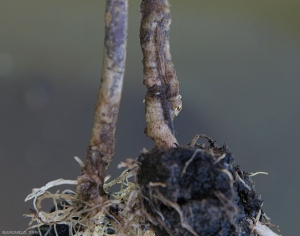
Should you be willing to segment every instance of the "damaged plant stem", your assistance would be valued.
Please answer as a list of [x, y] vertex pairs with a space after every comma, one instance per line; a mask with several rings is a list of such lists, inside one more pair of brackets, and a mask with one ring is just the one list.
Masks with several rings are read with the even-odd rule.
[[105, 169], [109, 166], [114, 154], [115, 132], [122, 90], [125, 67], [126, 49], [127, 27], [127, 12], [128, 4], [127, 0], [107, 0], [105, 18], [105, 30], [104, 51], [102, 72], [100, 88], [98, 95], [98, 100], [95, 109], [92, 133], [88, 146], [86, 162], [82, 170], [82, 175], [78, 177], [78, 183], [76, 187], [76, 191], [81, 199], [90, 203], [91, 206], [100, 205], [105, 198], [105, 193], [103, 188], [105, 173]]
[[250, 235], [271, 236], [277, 235], [265, 225], [271, 225], [268, 218], [261, 209], [263, 201], [254, 189], [254, 183], [246, 173], [233, 164], [234, 159], [226, 145], [221, 148], [215, 147], [215, 142], [211, 139], [204, 135], [200, 136], [207, 138], [210, 146], [196, 144], [199, 134], [194, 138], [189, 146], [180, 147], [175, 137], [173, 121], [182, 108], [181, 96], [179, 94], [179, 85], [171, 58], [169, 40], [171, 18], [168, 0], [142, 0], [140, 9], [142, 16], [140, 31], [140, 42], [143, 54], [144, 82], [148, 90], [145, 99], [146, 125], [145, 134], [154, 141], [155, 148], [148, 152], [143, 152], [137, 159], [140, 168], [137, 175], [139, 184], [142, 207], [156, 235], [161, 236], [181, 235], [190, 236], [209, 235], [222, 236], [233, 235], [246, 236]]
[[164, 147], [168, 148], [178, 146], [178, 143], [175, 137], [175, 132], [173, 122], [174, 117], [178, 115], [182, 107], [181, 98], [179, 91], [179, 85], [171, 58], [169, 40], [169, 35], [171, 20], [169, 5], [168, 0], [143, 0], [140, 9], [142, 16], [140, 31], [140, 42], [143, 54], [144, 78], [143, 82], [146, 86], [148, 90], [145, 99], [146, 125], [145, 134], [154, 141], [156, 147]]

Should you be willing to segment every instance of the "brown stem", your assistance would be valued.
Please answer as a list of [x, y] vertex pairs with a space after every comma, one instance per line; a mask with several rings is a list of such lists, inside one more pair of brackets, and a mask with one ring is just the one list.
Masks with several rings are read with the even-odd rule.
[[157, 147], [172, 147], [177, 144], [173, 123], [174, 117], [178, 115], [182, 107], [181, 98], [179, 94], [179, 85], [171, 58], [169, 40], [169, 35], [171, 18], [168, 0], [143, 0], [140, 8], [142, 16], [140, 31], [140, 42], [143, 54], [144, 78], [144, 83], [147, 87], [148, 90], [145, 98], [146, 114], [146, 121], [147, 125], [145, 130], [145, 134], [152, 139]]
[[82, 170], [82, 174], [78, 179], [78, 184], [75, 188], [79, 194], [81, 199], [88, 201], [93, 205], [101, 203], [101, 197], [105, 194], [103, 189], [104, 175], [105, 168], [107, 168], [112, 159], [114, 152], [114, 148], [116, 124], [121, 96], [125, 66], [127, 27], [127, 10], [128, 4], [127, 0], [107, 0], [106, 6], [105, 25], [105, 31], [104, 54], [101, 82], [98, 96], [98, 100], [95, 108], [93, 129], [88, 148], [86, 163]]

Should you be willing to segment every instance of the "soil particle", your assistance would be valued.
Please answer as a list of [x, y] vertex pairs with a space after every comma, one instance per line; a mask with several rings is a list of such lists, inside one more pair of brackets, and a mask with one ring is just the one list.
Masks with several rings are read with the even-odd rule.
[[248, 173], [243, 171], [240, 166], [233, 165], [234, 158], [229, 150], [226, 146], [219, 148], [212, 143], [207, 147], [200, 145], [173, 148], [167, 149], [155, 148], [147, 153], [143, 153], [138, 157], [138, 161], [140, 168], [138, 175], [138, 182], [140, 186], [142, 202], [142, 207], [150, 222], [157, 236], [180, 235], [189, 236], [196, 235], [207, 236], [244, 236], [253, 235], [246, 220], [247, 218], [254, 219], [261, 213], [260, 220], [265, 222], [264, 214], [260, 211], [263, 202], [258, 194], [254, 191], [254, 183], [250, 178]]

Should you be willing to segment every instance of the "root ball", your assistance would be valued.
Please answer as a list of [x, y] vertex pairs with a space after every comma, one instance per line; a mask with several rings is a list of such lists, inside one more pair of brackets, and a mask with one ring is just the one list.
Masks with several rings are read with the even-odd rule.
[[141, 154], [138, 159], [140, 167], [138, 174], [138, 181], [140, 186], [142, 202], [142, 206], [157, 236], [172, 235], [172, 236], [209, 235], [223, 236], [238, 235], [252, 235], [246, 221], [247, 217], [255, 217], [261, 209], [262, 201], [253, 189], [253, 183], [249, 177], [237, 166], [233, 166], [233, 158], [229, 150], [225, 147], [219, 148], [212, 146], [210, 148], [200, 147], [191, 147], [190, 146], [165, 149], [155, 148], [149, 152]]

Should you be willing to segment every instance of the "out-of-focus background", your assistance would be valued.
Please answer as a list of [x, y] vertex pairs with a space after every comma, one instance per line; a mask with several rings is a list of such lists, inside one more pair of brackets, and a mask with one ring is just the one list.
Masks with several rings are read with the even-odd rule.
[[[204, 133], [216, 140], [219, 145], [226, 143], [234, 154], [237, 163], [250, 172], [264, 171], [270, 174], [254, 176], [257, 190], [265, 201], [263, 208], [274, 224], [279, 225], [283, 235], [299, 235], [299, 201], [300, 159], [299, 155], [300, 129], [300, 91], [300, 1], [290, 0], [281, 1], [267, 0], [236, 1], [172, 0], [171, 50], [180, 85], [180, 92], [183, 98], [183, 110], [175, 120], [175, 126], [180, 144], [187, 144], [198, 133]], [[40, 187], [57, 178], [74, 179], [80, 174], [80, 167], [72, 158], [77, 155], [84, 161], [93, 119], [93, 112], [100, 80], [104, 31], [104, 22], [105, 1], [90, 0], [86, 1], [40, 1], [29, 0], [25, 1], [1, 1], [0, 10], [0, 156], [1, 189], [0, 204], [1, 213], [0, 231], [22, 231], [27, 227], [29, 220], [21, 217], [32, 207], [31, 202], [23, 203], [33, 187]], [[142, 56], [138, 39], [140, 16], [138, 10], [140, 1], [129, 0], [129, 26], [127, 66], [121, 107], [116, 136], [116, 154], [108, 172], [114, 176], [118, 175], [117, 164], [126, 158], [136, 158], [143, 146], [150, 150], [153, 145], [143, 132], [145, 126], [143, 98], [146, 90], [142, 83]], [[70, 188], [74, 186], [62, 186], [62, 189]]]

